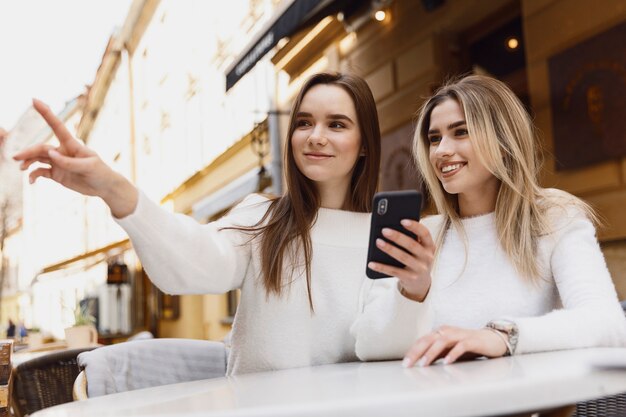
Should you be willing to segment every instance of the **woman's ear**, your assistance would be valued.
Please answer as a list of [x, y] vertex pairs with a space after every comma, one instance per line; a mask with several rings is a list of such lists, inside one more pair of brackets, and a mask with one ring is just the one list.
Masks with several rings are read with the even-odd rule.
[[360, 151], [359, 156], [364, 156], [368, 155], [366, 153], [365, 147], [363, 146], [362, 146]]

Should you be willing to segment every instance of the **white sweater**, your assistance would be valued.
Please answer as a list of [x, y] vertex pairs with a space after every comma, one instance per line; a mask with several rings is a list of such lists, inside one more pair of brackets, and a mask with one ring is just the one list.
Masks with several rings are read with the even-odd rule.
[[[232, 331], [232, 346], [228, 363], [227, 375], [234, 374], [324, 364], [357, 360], [354, 339], [348, 331], [361, 309], [359, 299], [363, 283], [370, 284], [365, 273], [370, 214], [320, 208], [311, 232], [312, 244], [311, 282], [314, 313], [310, 311], [306, 287], [306, 280], [302, 265], [296, 266], [293, 281], [285, 286], [284, 293], [279, 297], [271, 294], [268, 298], [262, 283], [258, 238], [249, 243], [249, 235], [237, 230], [218, 230], [225, 226], [247, 226], [256, 224], [269, 207], [268, 200], [258, 195], [251, 195], [222, 219], [203, 226], [187, 216], [166, 212], [140, 193], [138, 205], [134, 213], [118, 221], [128, 234], [151, 280], [164, 292], [175, 294], [223, 293], [233, 289], [241, 288], [241, 296]], [[398, 305], [414, 311], [413, 303], [405, 299]], [[282, 275], [286, 281], [294, 266], [287, 264]]]
[[[426, 302], [430, 306], [431, 328], [425, 329], [415, 322], [418, 305], [414, 305], [415, 311], [402, 317], [396, 304], [398, 290], [392, 285], [372, 291], [364, 313], [354, 324], [352, 331], [356, 339], [357, 355], [364, 360], [401, 358], [420, 334], [443, 325], [477, 329], [494, 319], [508, 319], [514, 321], [520, 330], [516, 353], [522, 353], [597, 346], [626, 346], [626, 320], [617, 299], [616, 292], [595, 235], [593, 224], [580, 213], [570, 210], [555, 216], [553, 233], [540, 238], [538, 244], [538, 258], [542, 277], [536, 285], [519, 275], [500, 245], [496, 230], [494, 213], [462, 220], [466, 235], [466, 242], [453, 226], [447, 231], [432, 274], [433, 283]], [[435, 239], [442, 224], [442, 216], [433, 216], [422, 219]], [[403, 323], [411, 322], [411, 334]], [[403, 314], [411, 310], [402, 306]], [[388, 341], [381, 346], [380, 340]]]

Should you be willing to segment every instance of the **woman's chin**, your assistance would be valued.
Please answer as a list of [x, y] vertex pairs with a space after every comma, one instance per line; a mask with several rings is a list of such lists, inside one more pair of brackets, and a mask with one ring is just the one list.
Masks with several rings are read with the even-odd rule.
[[458, 188], [453, 186], [449, 184], [442, 184], [442, 186], [445, 192], [449, 194], [453, 194], [454, 195], [459, 193], [459, 192]]

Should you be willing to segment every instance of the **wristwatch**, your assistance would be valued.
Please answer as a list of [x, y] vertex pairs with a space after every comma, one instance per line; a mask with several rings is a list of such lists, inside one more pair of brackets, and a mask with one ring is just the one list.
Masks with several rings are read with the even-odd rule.
[[492, 329], [497, 331], [501, 333], [506, 336], [507, 352], [504, 356], [514, 355], [516, 350], [518, 339], [519, 333], [517, 325], [513, 322], [509, 320], [494, 320], [487, 323], [486, 328]]

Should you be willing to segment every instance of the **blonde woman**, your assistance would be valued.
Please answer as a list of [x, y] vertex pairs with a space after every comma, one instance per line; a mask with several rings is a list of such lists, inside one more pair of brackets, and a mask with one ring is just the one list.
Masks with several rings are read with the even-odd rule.
[[[445, 85], [423, 104], [414, 139], [414, 156], [440, 214], [422, 219], [436, 243], [430, 246], [429, 240], [411, 241], [403, 234], [391, 232], [388, 237], [410, 253], [403, 252], [389, 244], [380, 247], [402, 262], [422, 263], [420, 272], [408, 276], [398, 274], [398, 286], [378, 282], [366, 297], [366, 312], [351, 328], [357, 339], [357, 353], [361, 359], [389, 359], [404, 356], [404, 366], [426, 366], [438, 359], [450, 364], [461, 357], [485, 356], [492, 357], [541, 351], [598, 346], [626, 346], [626, 322], [595, 234], [593, 211], [581, 200], [563, 191], [541, 188], [536, 178], [540, 168], [535, 130], [527, 112], [513, 92], [504, 83], [488, 77], [473, 75]], [[428, 304], [431, 318], [413, 317], [420, 304]], [[373, 270], [394, 273], [388, 265], [369, 265]], [[412, 309], [397, 301], [401, 296], [415, 300]]]

